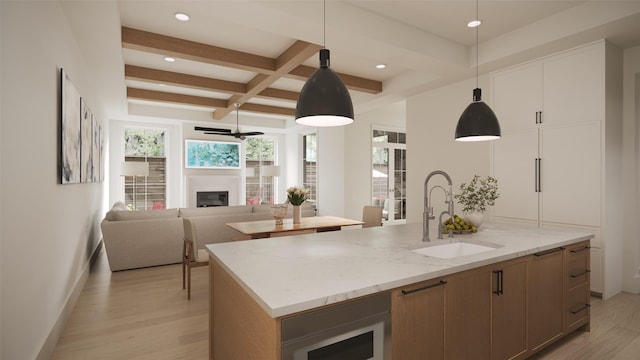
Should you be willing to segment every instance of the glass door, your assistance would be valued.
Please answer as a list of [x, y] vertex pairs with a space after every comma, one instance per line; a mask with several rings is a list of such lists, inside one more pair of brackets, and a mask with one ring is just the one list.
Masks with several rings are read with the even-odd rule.
[[373, 130], [373, 137], [372, 162], [372, 205], [382, 207], [383, 209], [383, 220], [389, 222], [399, 222], [404, 223], [406, 218], [406, 152], [405, 133], [379, 130]]

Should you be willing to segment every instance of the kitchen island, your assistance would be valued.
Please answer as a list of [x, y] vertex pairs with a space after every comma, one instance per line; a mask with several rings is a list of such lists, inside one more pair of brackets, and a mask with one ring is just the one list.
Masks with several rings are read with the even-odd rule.
[[[442, 320], [452, 329], [456, 314], [451, 314], [456, 298], [454, 291], [469, 279], [471, 285], [487, 286], [493, 290], [511, 279], [501, 270], [488, 270], [495, 265], [525, 262], [521, 282], [535, 286], [539, 275], [541, 284], [553, 283], [548, 277], [561, 281], [560, 288], [538, 292], [529, 288], [523, 290], [522, 309], [529, 318], [537, 303], [551, 303], [561, 301], [564, 308], [568, 302], [566, 273], [576, 261], [559, 257], [570, 246], [587, 244], [594, 234], [575, 232], [560, 232], [487, 223], [478, 233], [457, 235], [452, 240], [488, 245], [491, 250], [471, 255], [442, 259], [423, 255], [412, 250], [451, 241], [447, 239], [423, 243], [421, 223], [327, 233], [207, 245], [210, 258], [210, 359], [250, 358], [281, 359], [282, 319], [381, 294], [388, 294], [392, 298], [393, 346], [400, 348], [401, 338], [399, 327], [401, 303], [394, 297], [395, 292], [414, 293], [401, 288], [425, 284], [424, 289], [442, 288], [443, 310]], [[542, 339], [532, 346], [531, 331], [535, 334], [536, 329], [523, 329], [527, 348], [518, 356], [525, 357], [559, 337], [556, 333], [549, 339]], [[489, 316], [496, 312], [490, 295], [464, 294], [465, 300], [477, 296], [482, 301], [474, 301], [472, 305]], [[443, 331], [442, 352], [452, 356], [455, 343]], [[588, 325], [588, 299], [585, 299], [585, 316], [571, 323], [571, 329]], [[479, 329], [499, 321], [480, 316]], [[569, 320], [561, 313], [562, 334], [567, 333]], [[538, 259], [551, 259], [548, 264], [542, 262], [540, 275], [535, 271]], [[488, 343], [492, 340], [492, 327], [486, 329]], [[487, 353], [490, 359], [497, 352], [490, 346]], [[534, 326], [536, 321], [524, 321], [524, 327]], [[588, 262], [585, 276], [588, 295]], [[588, 261], [588, 251], [578, 251], [585, 255]], [[414, 314], [404, 315], [412, 319]], [[578, 264], [586, 261], [581, 257]], [[555, 269], [557, 273], [546, 274]], [[390, 353], [387, 345], [385, 354]]]

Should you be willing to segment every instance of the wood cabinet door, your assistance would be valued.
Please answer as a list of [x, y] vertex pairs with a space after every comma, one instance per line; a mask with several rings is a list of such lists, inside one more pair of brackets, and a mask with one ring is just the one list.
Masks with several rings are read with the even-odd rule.
[[490, 268], [485, 267], [467, 271], [447, 277], [445, 341], [445, 358], [451, 360], [486, 359], [490, 359], [491, 337], [491, 314], [490, 310], [491, 294], [489, 290], [491, 286]]
[[493, 142], [493, 176], [498, 180], [500, 197], [494, 207], [494, 216], [510, 219], [528, 220], [537, 223], [539, 215], [538, 194], [536, 190], [536, 172], [538, 153], [538, 129], [507, 133], [498, 141]]
[[564, 286], [563, 265], [563, 252], [561, 247], [532, 255], [530, 263], [529, 280], [528, 316], [529, 322], [528, 326], [529, 332], [529, 350], [534, 351], [563, 334], [563, 290]]
[[564, 313], [565, 317], [565, 324], [564, 328], [566, 332], [571, 331], [589, 322], [590, 318], [590, 276], [591, 272], [590, 265], [590, 241], [584, 241], [579, 243], [568, 246], [564, 251], [565, 271], [565, 309]]
[[536, 120], [536, 114], [542, 110], [542, 63], [533, 63], [504, 71], [496, 74], [492, 77], [493, 101], [493, 109], [500, 123], [501, 130], [504, 132], [511, 132], [532, 129], [538, 126]]
[[527, 352], [527, 276], [528, 258], [520, 258], [515, 260], [502, 263], [492, 268], [492, 296], [491, 300], [492, 318], [492, 359], [512, 359]]
[[393, 291], [392, 296], [392, 359], [418, 360], [427, 359], [444, 359], [444, 318], [446, 282], [441, 280], [424, 282]]

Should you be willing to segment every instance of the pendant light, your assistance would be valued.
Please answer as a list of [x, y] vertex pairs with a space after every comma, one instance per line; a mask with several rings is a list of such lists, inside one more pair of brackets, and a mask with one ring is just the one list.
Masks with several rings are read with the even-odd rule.
[[[354, 116], [353, 107], [350, 95], [345, 85], [338, 75], [330, 68], [330, 53], [328, 49], [324, 48], [319, 51], [320, 66], [305, 83], [300, 93], [296, 108], [296, 122], [303, 125], [321, 127], [340, 126], [349, 124], [354, 121]], [[323, 3], [324, 42], [326, 43], [326, 0]]]
[[499, 123], [496, 116], [489, 106], [481, 100], [481, 90], [478, 86], [478, 76], [479, 60], [478, 53], [479, 44], [478, 29], [479, 25], [478, 8], [478, 0], [476, 0], [476, 20], [478, 24], [476, 27], [476, 87], [473, 91], [473, 101], [463, 112], [458, 121], [455, 132], [455, 141], [484, 141], [497, 139], [501, 137], [501, 132]]

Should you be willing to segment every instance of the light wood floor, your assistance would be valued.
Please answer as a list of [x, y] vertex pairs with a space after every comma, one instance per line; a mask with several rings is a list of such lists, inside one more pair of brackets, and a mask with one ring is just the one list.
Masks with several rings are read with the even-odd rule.
[[[206, 359], [208, 352], [208, 274], [206, 267], [193, 269], [192, 288], [192, 301], [186, 300], [186, 291], [182, 290], [180, 265], [173, 265], [111, 273], [103, 250], [97, 261], [52, 357], [66, 360], [85, 359], [100, 360], [147, 359], [151, 360]], [[592, 299], [591, 332], [579, 332], [567, 337], [557, 344], [537, 355], [534, 359], [575, 359], [586, 360], [621, 359], [640, 359], [640, 296], [622, 293], [604, 302], [596, 298]]]
[[192, 268], [192, 289], [191, 300], [187, 300], [186, 290], [182, 290], [182, 272], [180, 264], [116, 272], [110, 272], [104, 249], [95, 264], [51, 359], [68, 360], [84, 359], [99, 360], [141, 360], [208, 359], [208, 267]]

